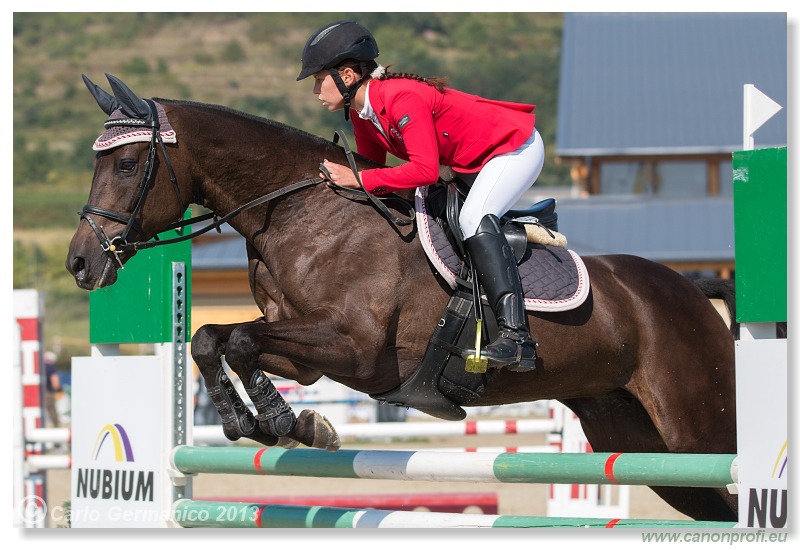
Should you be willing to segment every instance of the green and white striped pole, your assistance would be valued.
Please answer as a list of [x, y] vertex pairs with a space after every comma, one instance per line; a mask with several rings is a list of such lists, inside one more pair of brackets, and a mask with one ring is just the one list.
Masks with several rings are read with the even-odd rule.
[[642, 529], [661, 528], [701, 529], [708, 528], [726, 529], [734, 527], [735, 523], [685, 520], [648, 520], [626, 519], [568, 518], [514, 516], [371, 510], [312, 506], [298, 506], [271, 504], [230, 503], [211, 501], [180, 500], [175, 503], [172, 512], [172, 520], [181, 527], [253, 528], [638, 528]]
[[172, 462], [176, 470], [188, 474], [196, 473], [237, 474], [429, 481], [461, 481], [519, 483], [575, 483], [693, 487], [723, 487], [736, 482], [735, 455], [726, 454], [568, 453], [457, 453], [414, 451], [375, 451], [341, 450], [332, 452], [315, 449], [293, 449], [245, 447], [224, 447], [220, 448], [180, 446], [173, 451]]

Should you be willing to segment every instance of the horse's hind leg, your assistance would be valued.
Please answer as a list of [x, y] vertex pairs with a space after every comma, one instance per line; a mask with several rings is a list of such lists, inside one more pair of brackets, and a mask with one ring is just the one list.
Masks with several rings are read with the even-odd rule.
[[246, 437], [268, 446], [276, 445], [279, 440], [277, 435], [264, 432], [222, 368], [222, 357], [225, 353], [226, 345], [231, 333], [238, 325], [206, 325], [197, 330], [192, 340], [192, 355], [204, 379], [207, 391], [221, 418], [224, 435], [231, 441]]
[[[640, 402], [624, 391], [617, 394], [603, 397], [562, 400], [581, 420], [581, 424], [594, 452], [670, 452]], [[725, 489], [666, 487], [650, 487], [654, 492], [678, 511], [697, 520], [718, 521], [737, 521], [736, 496], [728, 493]]]

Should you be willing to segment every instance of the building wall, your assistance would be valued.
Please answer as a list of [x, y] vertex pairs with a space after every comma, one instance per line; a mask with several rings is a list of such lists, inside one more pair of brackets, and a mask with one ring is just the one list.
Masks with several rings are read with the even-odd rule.
[[192, 333], [205, 324], [231, 324], [251, 321], [261, 316], [261, 312], [255, 304], [249, 286], [246, 269], [239, 270], [193, 270], [192, 277], [193, 298], [192, 307]]

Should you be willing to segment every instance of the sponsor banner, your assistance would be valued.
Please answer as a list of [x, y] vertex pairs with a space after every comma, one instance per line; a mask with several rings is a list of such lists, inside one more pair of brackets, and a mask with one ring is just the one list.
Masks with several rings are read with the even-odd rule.
[[739, 498], [739, 526], [759, 528], [787, 528], [788, 481], [787, 362], [787, 340], [766, 339], [736, 341], [737, 427]]
[[162, 359], [157, 356], [84, 357], [73, 359], [72, 434], [71, 527], [164, 527], [166, 522], [161, 486], [170, 480], [163, 480], [162, 458], [170, 451], [162, 448], [162, 423], [166, 421], [162, 413]]

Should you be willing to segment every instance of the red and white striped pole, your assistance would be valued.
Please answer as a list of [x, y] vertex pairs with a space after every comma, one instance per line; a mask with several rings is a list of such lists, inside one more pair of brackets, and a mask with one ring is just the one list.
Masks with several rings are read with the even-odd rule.
[[46, 488], [44, 472], [31, 473], [31, 468], [27, 461], [28, 456], [42, 454], [43, 444], [27, 442], [25, 435], [44, 426], [42, 402], [42, 331], [43, 303], [41, 294], [34, 289], [14, 290], [13, 306], [15, 322], [18, 328], [19, 339], [15, 339], [15, 385], [21, 386], [21, 393], [16, 394], [21, 402], [15, 403], [15, 414], [19, 416], [15, 421], [15, 447], [19, 448], [22, 455], [19, 460], [15, 460], [15, 479], [22, 480], [20, 484], [15, 486], [14, 504], [16, 508], [14, 522], [22, 527], [45, 527], [44, 508]]

